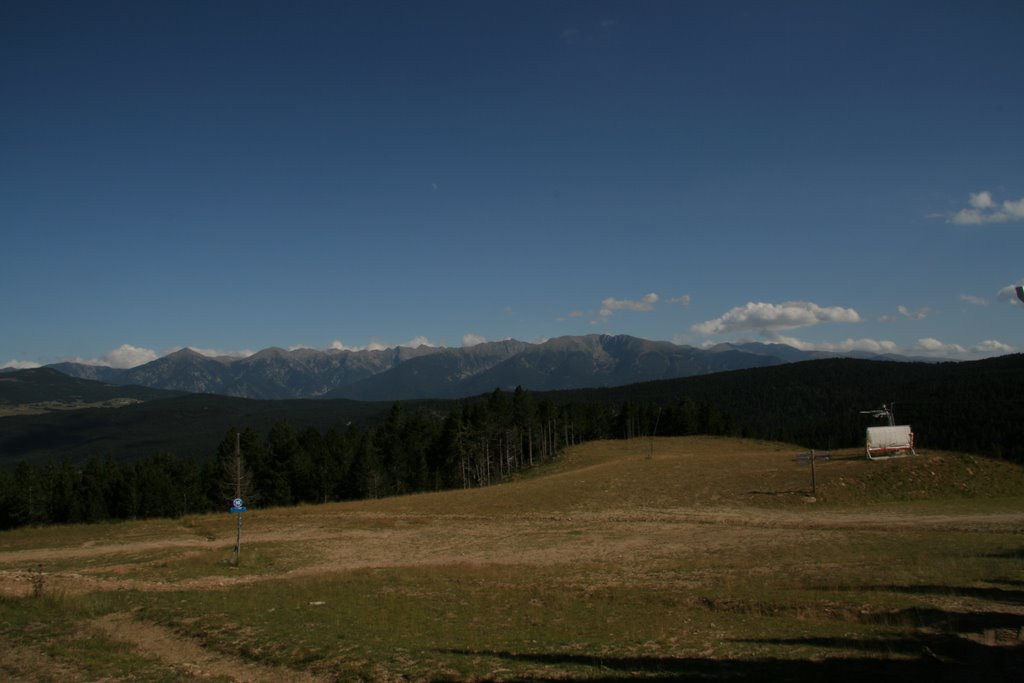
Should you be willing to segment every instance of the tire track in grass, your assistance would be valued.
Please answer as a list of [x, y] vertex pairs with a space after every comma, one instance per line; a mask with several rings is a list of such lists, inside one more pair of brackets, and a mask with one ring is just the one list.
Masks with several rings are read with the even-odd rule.
[[85, 672], [75, 667], [70, 663], [52, 656], [36, 648], [12, 642], [0, 637], [0, 680], [44, 681], [51, 680], [71, 683], [89, 680]]
[[126, 614], [115, 613], [103, 616], [93, 621], [94, 626], [110, 639], [132, 645], [145, 654], [159, 658], [177, 673], [196, 679], [219, 677], [242, 683], [313, 683], [323, 680], [308, 673], [281, 667], [267, 666], [203, 648], [193, 640], [177, 635], [171, 630], [149, 622], [137, 620]]

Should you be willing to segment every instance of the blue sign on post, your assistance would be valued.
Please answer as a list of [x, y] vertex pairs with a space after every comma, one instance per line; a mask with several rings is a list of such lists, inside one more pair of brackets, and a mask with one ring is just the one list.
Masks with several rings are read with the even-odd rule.
[[229, 512], [234, 513], [240, 513], [248, 511], [241, 498], [235, 498], [232, 502], [232, 506]]

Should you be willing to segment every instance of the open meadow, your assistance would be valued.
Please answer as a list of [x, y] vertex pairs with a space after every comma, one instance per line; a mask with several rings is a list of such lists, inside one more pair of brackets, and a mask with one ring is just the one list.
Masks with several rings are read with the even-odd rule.
[[556, 462], [508, 483], [486, 488], [244, 513], [240, 564], [232, 567], [236, 518], [228, 513], [168, 520], [22, 529], [0, 533], [0, 679], [49, 681], [617, 680], [1024, 680], [1024, 467], [943, 451], [871, 463], [858, 450], [835, 453], [817, 464], [814, 497], [809, 466], [797, 460], [797, 446], [727, 438], [682, 437], [599, 442], [574, 447]]

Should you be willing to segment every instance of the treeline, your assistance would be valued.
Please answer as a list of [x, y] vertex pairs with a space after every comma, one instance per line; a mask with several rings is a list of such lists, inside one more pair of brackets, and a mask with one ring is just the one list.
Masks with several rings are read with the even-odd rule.
[[[916, 363], [836, 358], [810, 361], [608, 389], [579, 390], [565, 394], [567, 400], [618, 406], [628, 403], [636, 406], [639, 433], [649, 433], [657, 418], [657, 408], [671, 409], [683, 424], [692, 424], [694, 411], [699, 412], [700, 433], [718, 433], [797, 444], [807, 448], [825, 449], [863, 446], [866, 426], [885, 424], [860, 412], [881, 408], [883, 403], [893, 405], [897, 424], [911, 424], [920, 448], [967, 452], [1024, 463], [1024, 355], [1017, 354], [970, 362]], [[657, 434], [690, 433], [685, 428], [664, 424], [664, 413]]]
[[[26, 525], [163, 517], [227, 510], [238, 486], [247, 505], [267, 507], [380, 497], [446, 489], [480, 487], [503, 481], [526, 469], [549, 461], [567, 446], [595, 439], [638, 437], [657, 429], [660, 434], [728, 433], [730, 423], [713, 408], [687, 399], [667, 408], [625, 402], [615, 410], [598, 403], [559, 402], [519, 389], [510, 393], [497, 390], [485, 397], [459, 402], [446, 415], [425, 408], [409, 411], [403, 403], [394, 403], [381, 423], [372, 427], [350, 424], [323, 432], [311, 427], [299, 428], [286, 419], [276, 422], [265, 435], [251, 428], [229, 429], [213, 454], [201, 459], [162, 454], [131, 462], [117, 462], [110, 457], [89, 459], [82, 467], [66, 462], [35, 466], [23, 461], [12, 471], [0, 471], [0, 529]], [[240, 477], [233, 462], [237, 444], [245, 472]]]
[[920, 448], [965, 451], [1024, 463], [1024, 356], [1016, 355], [968, 363], [924, 364], [833, 359], [608, 389], [537, 394], [518, 389], [448, 404], [392, 405], [383, 417], [322, 430], [279, 419], [262, 433], [251, 427], [228, 431], [213, 452], [158, 455], [134, 462], [95, 457], [78, 466], [69, 462], [34, 465], [22, 461], [13, 471], [0, 470], [0, 529], [23, 525], [174, 516], [226, 509], [236, 490], [229, 471], [237, 440], [247, 468], [243, 496], [248, 503], [263, 507], [378, 497], [497, 483], [556, 456], [566, 446], [596, 439], [702, 434], [739, 436], [786, 442], [817, 449], [863, 446], [865, 427], [879, 422], [859, 412], [895, 401], [897, 423], [912, 425]]
[[531, 395], [518, 389], [512, 397], [497, 391], [485, 400], [466, 401], [444, 417], [421, 410], [409, 414], [403, 404], [394, 404], [381, 425], [371, 428], [352, 424], [323, 432], [311, 427], [300, 429], [287, 420], [279, 421], [263, 436], [251, 428], [231, 429], [214, 452], [201, 459], [163, 454], [132, 462], [117, 462], [111, 458], [93, 458], [80, 467], [67, 462], [35, 466], [21, 461], [13, 472], [0, 471], [0, 528], [30, 524], [89, 522], [101, 520], [177, 516], [227, 508], [236, 491], [229, 467], [238, 443], [246, 470], [244, 495], [248, 504], [262, 506], [288, 505], [383, 496], [446, 488], [487, 485], [551, 457], [561, 448], [584, 437], [575, 425], [568, 425], [568, 412], [548, 401], [537, 403]]

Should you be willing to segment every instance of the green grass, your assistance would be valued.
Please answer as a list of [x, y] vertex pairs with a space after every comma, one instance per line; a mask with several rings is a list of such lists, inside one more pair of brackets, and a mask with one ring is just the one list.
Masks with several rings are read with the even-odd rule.
[[927, 646], [923, 631], [940, 627], [953, 633], [957, 610], [937, 608], [935, 603], [969, 600], [994, 610], [995, 597], [1021, 578], [1019, 559], [999, 556], [1008, 541], [1001, 535], [932, 538], [916, 536], [887, 537], [881, 532], [863, 532], [841, 550], [803, 544], [778, 549], [772, 564], [759, 563], [749, 554], [705, 558], [702, 563], [678, 565], [662, 563], [630, 577], [607, 575], [607, 566], [596, 566], [537, 570], [505, 566], [459, 566], [365, 570], [324, 578], [268, 582], [203, 596], [173, 593], [141, 598], [145, 617], [170, 626], [217, 650], [293, 668], [307, 668], [336, 676], [406, 675], [418, 680], [441, 670], [458, 678], [484, 677], [504, 668], [523, 676], [601, 677], [606, 666], [598, 663], [602, 658], [630, 663], [637, 672], [652, 673], [668, 662], [690, 659], [849, 657], [888, 658], [908, 640], [920, 640], [915, 657]]
[[187, 517], [180, 520], [159, 519], [142, 521], [122, 521], [72, 525], [54, 525], [38, 527], [26, 527], [0, 532], [0, 552], [7, 552], [58, 547], [64, 549], [112, 544], [123, 545], [136, 541], [151, 541], [155, 539], [170, 541], [193, 538], [204, 535], [206, 528], [200, 517]]
[[883, 462], [837, 459], [818, 467], [818, 496], [812, 504], [802, 484], [809, 472], [792, 460], [796, 447], [737, 439], [658, 439], [653, 459], [647, 442], [589, 444], [514, 482], [486, 489], [247, 513], [241, 566], [228, 566], [235, 531], [229, 515], [196, 516], [185, 520], [21, 531], [1, 535], [0, 572], [22, 573], [29, 558], [46, 553], [46, 598], [8, 597], [0, 601], [0, 644], [40, 652], [53, 667], [74, 665], [89, 678], [121, 679], [138, 669], [141, 681], [182, 674], [180, 664], [159, 660], [141, 644], [125, 648], [95, 630], [103, 615], [129, 615], [231, 662], [316, 674], [332, 680], [702, 680], [713, 678], [859, 681], [942, 675], [953, 680], [1012, 680], [1024, 664], [1020, 635], [1024, 623], [1024, 542], [1020, 538], [1024, 476], [1018, 466], [953, 454], [932, 454]]
[[72, 596], [47, 594], [40, 598], [0, 598], [0, 645], [14, 643], [31, 649], [34, 654], [45, 662], [57, 663], [54, 670], [39, 669], [36, 662], [17, 662], [14, 657], [0, 655], [0, 673], [9, 676], [9, 680], [64, 680], [67, 671], [73, 672], [72, 676], [84, 680], [176, 681], [176, 675], [157, 659], [120, 642], [112, 641], [96, 629], [88, 627], [92, 620], [119, 607], [104, 596]]

